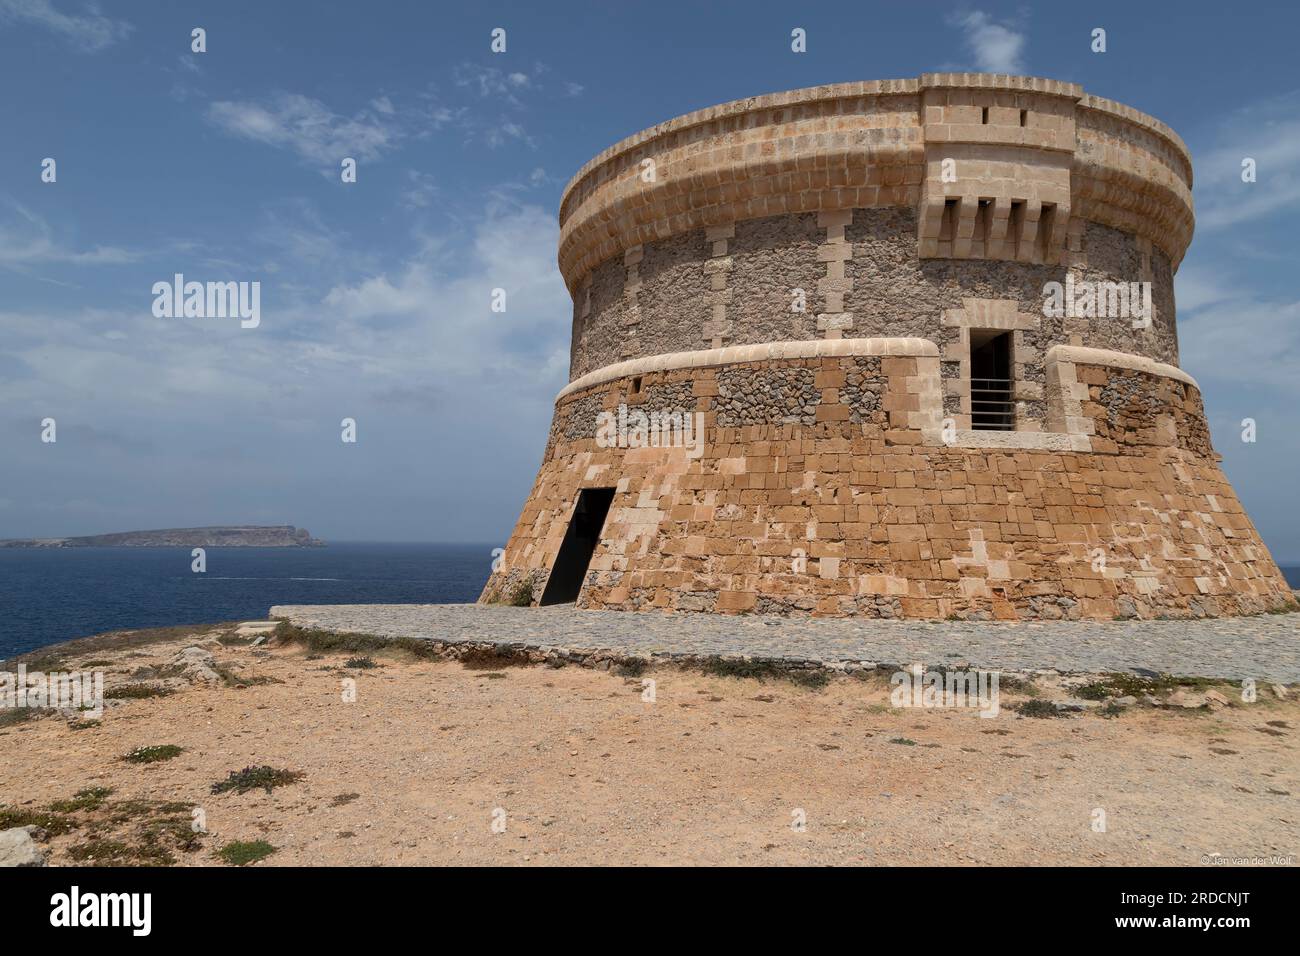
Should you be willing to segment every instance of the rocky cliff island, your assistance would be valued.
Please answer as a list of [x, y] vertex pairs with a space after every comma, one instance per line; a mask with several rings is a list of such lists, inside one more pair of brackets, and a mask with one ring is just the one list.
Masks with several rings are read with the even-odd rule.
[[0, 539], [0, 548], [141, 547], [323, 547], [324, 542], [311, 536], [307, 530], [289, 526], [214, 526], [208, 527], [137, 531], [73, 537], [37, 539]]

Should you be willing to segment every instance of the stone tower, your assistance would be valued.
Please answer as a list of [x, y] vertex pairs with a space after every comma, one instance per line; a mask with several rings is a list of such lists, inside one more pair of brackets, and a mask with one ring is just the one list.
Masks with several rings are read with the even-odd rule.
[[917, 79], [838, 84], [735, 101], [661, 123], [608, 148], [580, 170], [561, 199], [559, 265], [574, 300], [570, 382], [559, 394], [540, 472], [482, 601], [577, 602], [578, 607], [912, 618], [1030, 619], [1232, 615], [1288, 606], [1292, 594], [1218, 465], [1195, 381], [1179, 368], [1172, 278], [1193, 235], [1192, 166], [1181, 138], [1158, 120], [1065, 82], [1006, 75], [926, 74]]

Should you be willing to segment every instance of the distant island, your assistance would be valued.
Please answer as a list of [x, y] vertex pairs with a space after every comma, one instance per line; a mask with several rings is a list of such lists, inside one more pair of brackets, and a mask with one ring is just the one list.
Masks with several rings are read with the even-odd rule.
[[307, 530], [289, 526], [214, 526], [208, 527], [137, 531], [73, 537], [31, 539], [0, 539], [0, 548], [147, 547], [324, 547], [324, 542], [311, 536]]

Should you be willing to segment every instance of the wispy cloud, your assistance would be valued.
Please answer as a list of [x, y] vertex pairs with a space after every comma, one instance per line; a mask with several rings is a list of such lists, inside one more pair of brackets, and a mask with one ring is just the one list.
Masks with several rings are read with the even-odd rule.
[[[562, 381], [569, 357], [564, 328], [553, 317], [567, 310], [570, 301], [553, 259], [559, 231], [553, 215], [537, 206], [495, 198], [483, 218], [469, 226], [468, 232], [455, 242], [427, 241], [402, 265], [329, 290], [318, 309], [350, 329], [383, 327], [386, 341], [428, 342], [429, 348], [412, 364], [406, 348], [395, 350], [386, 358], [385, 375], [392, 381], [417, 380], [431, 370], [446, 378], [509, 381], [522, 388], [551, 387]], [[488, 311], [494, 287], [507, 290], [507, 308], [503, 314]], [[401, 336], [390, 335], [393, 328], [405, 329]]]
[[0, 267], [19, 268], [44, 264], [65, 263], [80, 265], [113, 265], [134, 262], [141, 256], [137, 253], [113, 246], [96, 246], [90, 249], [74, 250], [56, 238], [54, 231], [45, 220], [18, 203], [0, 200]]
[[[1213, 135], [1213, 145], [1206, 153], [1196, 155], [1197, 230], [1216, 230], [1272, 216], [1293, 215], [1300, 202], [1300, 90], [1252, 104], [1231, 115]], [[1242, 182], [1242, 161], [1247, 158], [1255, 160], [1256, 182]]]
[[286, 198], [265, 204], [261, 216], [261, 222], [253, 231], [252, 238], [261, 246], [272, 252], [273, 258], [262, 266], [274, 271], [290, 266], [307, 269], [332, 268], [345, 258], [349, 263], [362, 264], [369, 260], [352, 247], [350, 234], [327, 223], [314, 203], [304, 198]]
[[1300, 357], [1300, 300], [1270, 298], [1229, 274], [1216, 262], [1213, 269], [1183, 265], [1176, 278], [1181, 366], [1200, 379], [1239, 386], [1249, 390], [1265, 386], [1300, 401], [1300, 386], [1294, 373]]
[[1026, 39], [1024, 34], [1013, 29], [1009, 25], [995, 21], [989, 14], [981, 11], [971, 11], [949, 17], [949, 24], [965, 31], [966, 46], [978, 69], [986, 72], [1020, 74], [1025, 72], [1023, 56]]
[[0, 0], [0, 24], [29, 24], [47, 29], [61, 36], [80, 49], [91, 52], [101, 50], [127, 37], [134, 28], [130, 23], [106, 17], [100, 13], [98, 4], [90, 3], [85, 5], [81, 14], [66, 14], [56, 9], [50, 0]]
[[[464, 61], [453, 68], [453, 78], [456, 86], [500, 107], [503, 112], [491, 119], [472, 111], [464, 111], [456, 116], [459, 128], [465, 133], [467, 141], [480, 143], [494, 149], [521, 143], [531, 149], [537, 148], [537, 141], [524, 124], [523, 115], [526, 111], [525, 96], [555, 95], [543, 78], [550, 70], [543, 62], [535, 62], [530, 69], [509, 71]], [[583, 86], [565, 81], [558, 96], [569, 97], [581, 95]]]
[[403, 131], [393, 117], [392, 105], [385, 100], [387, 111], [372, 107], [362, 110], [350, 117], [337, 114], [320, 101], [303, 95], [281, 92], [264, 102], [240, 101], [219, 101], [211, 104], [207, 113], [209, 121], [227, 133], [245, 139], [291, 150], [308, 162], [336, 167], [345, 156], [372, 162], [395, 145], [403, 136]]
[[407, 171], [408, 187], [401, 192], [401, 199], [404, 206], [409, 209], [420, 209], [429, 207], [438, 193], [438, 189], [434, 177], [428, 173], [413, 169]]
[[520, 70], [508, 71], [465, 61], [454, 68], [453, 77], [456, 86], [476, 92], [480, 97], [500, 99], [511, 106], [518, 107], [523, 105], [519, 97], [522, 91], [540, 89], [540, 78], [550, 70], [545, 64], [538, 62], [534, 64], [531, 72]]

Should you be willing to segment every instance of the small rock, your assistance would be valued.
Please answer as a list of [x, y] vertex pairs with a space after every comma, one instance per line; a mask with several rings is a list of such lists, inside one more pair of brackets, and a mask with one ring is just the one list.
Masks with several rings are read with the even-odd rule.
[[174, 669], [182, 676], [194, 683], [218, 683], [222, 680], [215, 668], [215, 660], [210, 652], [196, 646], [184, 648], [170, 663], [169, 667]]
[[1222, 707], [1226, 707], [1230, 703], [1227, 697], [1215, 690], [1210, 690], [1205, 692], [1204, 696], [1207, 702]]
[[37, 846], [31, 831], [45, 832], [36, 827], [19, 827], [0, 831], [0, 867], [42, 867], [46, 865], [46, 858]]
[[1054, 705], [1058, 712], [1079, 712], [1098, 707], [1099, 703], [1095, 701], [1086, 700], [1074, 698], [1069, 698], [1059, 701], [1054, 701]]

